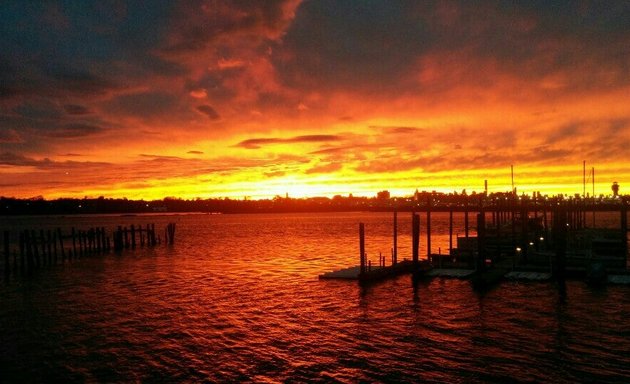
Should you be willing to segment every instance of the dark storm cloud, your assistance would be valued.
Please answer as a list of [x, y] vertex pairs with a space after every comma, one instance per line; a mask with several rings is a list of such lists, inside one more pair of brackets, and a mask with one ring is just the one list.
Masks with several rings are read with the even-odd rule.
[[[575, 89], [625, 84], [630, 82], [627, 48], [629, 41], [630, 3], [621, 1], [609, 2], [545, 1], [523, 2], [504, 1], [486, 2], [451, 1], [380, 1], [358, 2], [326, 0], [303, 2], [274, 57], [276, 65], [286, 83], [296, 87], [321, 90], [342, 88], [389, 94], [412, 92], [419, 94], [445, 91], [467, 83], [489, 87], [498, 82], [498, 73], [506, 73], [525, 80], [538, 80], [549, 74], [561, 72], [567, 75], [565, 85]], [[417, 79], [423, 69], [446, 72], [432, 84], [418, 84]]]
[[174, 113], [181, 109], [182, 101], [177, 95], [161, 91], [153, 91], [151, 92], [145, 92], [121, 95], [107, 102], [105, 108], [111, 113], [148, 119], [165, 116], [169, 116], [175, 118]]
[[303, 135], [285, 139], [281, 138], [258, 138], [245, 140], [240, 142], [235, 146], [250, 149], [259, 149], [262, 145], [273, 144], [291, 143], [308, 142], [312, 143], [315, 142], [322, 142], [337, 141], [341, 140], [341, 137], [337, 135]]
[[334, 84], [341, 87], [383, 87], [403, 73], [412, 65], [417, 55], [425, 51], [433, 42], [424, 20], [414, 18], [410, 8], [418, 2], [382, 1], [357, 2], [328, 0], [306, 2], [301, 5], [295, 19], [284, 38], [277, 64], [285, 81], [296, 86], [305, 86], [316, 87], [320, 84], [326, 86]]
[[[182, 2], [175, 8], [171, 22], [170, 29], [171, 34], [168, 43], [164, 48], [165, 52], [178, 53], [195, 52], [203, 49], [209, 44], [225, 39], [229, 39], [236, 35], [241, 35], [245, 34], [257, 39], [268, 38], [278, 35], [284, 28], [290, 20], [285, 11], [286, 4], [296, 1], [276, 0], [263, 1], [247, 0], [216, 2], [210, 3], [198, 0]], [[230, 50], [226, 46], [226, 53]]]
[[68, 105], [64, 105], [64, 109], [67, 114], [72, 115], [83, 115], [91, 113], [91, 111], [86, 107], [81, 105], [73, 104], [66, 104]]
[[90, 136], [105, 130], [105, 128], [98, 125], [86, 123], [69, 123], [60, 126], [53, 131], [47, 133], [48, 136], [60, 138], [78, 138], [86, 136]]
[[8, 166], [27, 167], [25, 166], [35, 167], [42, 169], [61, 168], [65, 169], [78, 168], [80, 169], [86, 166], [104, 166], [109, 165], [109, 163], [101, 162], [89, 162], [65, 161], [61, 162], [52, 160], [48, 158], [38, 159], [10, 152], [0, 153], [0, 166], [4, 165]]
[[196, 107], [197, 110], [212, 120], [219, 120], [220, 118], [219, 114], [216, 111], [212, 106], [208, 105], [201, 105]]

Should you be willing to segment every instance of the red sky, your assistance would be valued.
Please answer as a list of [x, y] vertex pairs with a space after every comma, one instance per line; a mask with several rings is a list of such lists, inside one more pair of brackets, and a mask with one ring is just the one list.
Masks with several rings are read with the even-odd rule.
[[0, 169], [0, 196], [161, 198], [165, 196], [259, 198], [277, 195], [306, 196], [343, 194], [372, 195], [385, 188], [395, 195], [409, 195], [415, 190], [481, 190], [487, 178], [490, 191], [510, 190], [510, 164], [514, 164], [516, 186], [522, 192], [571, 193], [582, 192], [582, 161], [595, 168], [596, 193], [609, 194], [612, 181], [630, 185], [630, 5], [627, 1], [515, 2], [424, 1], [155, 1], [139, 5], [118, 1], [51, 2], [3, 2], [0, 6]]

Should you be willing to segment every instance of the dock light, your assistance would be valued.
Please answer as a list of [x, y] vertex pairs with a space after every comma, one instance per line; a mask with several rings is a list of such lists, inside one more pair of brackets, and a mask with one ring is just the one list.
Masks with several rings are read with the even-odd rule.
[[529, 242], [529, 245], [532, 246], [535, 244], [533, 242]]
[[540, 241], [544, 241], [544, 237], [540, 237]]
[[516, 250], [517, 252], [521, 252], [521, 248], [519, 247], [517, 247]]

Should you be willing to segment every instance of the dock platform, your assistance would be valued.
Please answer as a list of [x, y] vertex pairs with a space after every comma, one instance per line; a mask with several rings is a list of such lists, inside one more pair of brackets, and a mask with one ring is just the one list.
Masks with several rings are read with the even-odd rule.
[[470, 269], [448, 268], [433, 268], [426, 273], [426, 277], [439, 277], [456, 278], [463, 279], [471, 277], [475, 272], [474, 270]]
[[411, 261], [405, 260], [394, 265], [386, 266], [372, 266], [361, 275], [361, 266], [355, 266], [329, 272], [319, 275], [319, 279], [357, 280], [361, 282], [368, 282], [381, 280], [386, 278], [393, 277], [400, 275], [413, 273], [418, 274], [424, 274], [432, 268], [427, 261], [419, 261], [416, 265]]

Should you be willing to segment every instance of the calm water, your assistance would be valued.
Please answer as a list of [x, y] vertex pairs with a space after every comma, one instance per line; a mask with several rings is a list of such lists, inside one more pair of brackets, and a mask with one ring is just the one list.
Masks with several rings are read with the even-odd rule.
[[[318, 273], [358, 263], [357, 222], [366, 222], [368, 256], [376, 263], [379, 252], [390, 255], [391, 219], [390, 214], [350, 213], [344, 214], [238, 215], [196, 215], [139, 217], [3, 218], [2, 228], [106, 225], [154, 222], [159, 229], [172, 220], [177, 223], [176, 245], [89, 258], [41, 270], [29, 279], [18, 277], [0, 285], [0, 382], [231, 382], [238, 381], [273, 382], [629, 382], [630, 377], [630, 287], [617, 285], [595, 290], [578, 281], [566, 283], [566, 297], [561, 296], [555, 283], [504, 283], [483, 295], [473, 291], [468, 281], [439, 279], [423, 282], [415, 290], [408, 275], [363, 290], [354, 282], [317, 280]], [[448, 248], [448, 216], [435, 214], [433, 250]], [[410, 257], [409, 214], [400, 214], [400, 258]], [[459, 216], [455, 232], [463, 233]]]

